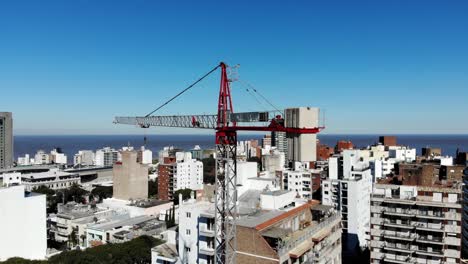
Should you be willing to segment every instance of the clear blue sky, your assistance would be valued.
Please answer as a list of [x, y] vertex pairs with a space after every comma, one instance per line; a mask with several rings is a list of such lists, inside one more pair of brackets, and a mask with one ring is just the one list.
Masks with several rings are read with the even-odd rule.
[[[317, 106], [326, 110], [327, 133], [468, 133], [468, 1], [256, 1], [125, 1], [0, 1], [0, 111], [14, 112], [16, 134], [107, 134], [142, 133], [138, 128], [112, 125], [114, 115], [144, 115], [223, 60], [230, 64], [240, 64], [240, 78], [249, 82], [280, 107], [301, 106]], [[219, 77], [217, 73], [158, 114], [215, 113]], [[238, 85], [234, 84], [234, 104], [237, 111], [264, 110]], [[155, 129], [151, 132], [169, 133], [181, 131]]]

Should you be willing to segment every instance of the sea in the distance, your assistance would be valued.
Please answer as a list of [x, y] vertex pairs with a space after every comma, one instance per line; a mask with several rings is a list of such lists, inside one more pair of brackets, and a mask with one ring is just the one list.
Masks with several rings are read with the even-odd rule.
[[[80, 150], [96, 150], [108, 146], [118, 149], [124, 146], [130, 145], [139, 148], [144, 142], [144, 135], [52, 135], [48, 136], [18, 135], [14, 137], [14, 146], [15, 158], [29, 154], [32, 158], [39, 149], [48, 152], [54, 148], [60, 147], [68, 157], [68, 162], [71, 163], [73, 159], [73, 155]], [[438, 147], [442, 148], [443, 154], [454, 156], [458, 147], [462, 151], [468, 151], [468, 135], [397, 135], [397, 140], [398, 144], [416, 148], [419, 154], [422, 147]], [[147, 147], [156, 153], [166, 146], [172, 146], [187, 150], [192, 149], [196, 144], [203, 148], [214, 148], [214, 135], [147, 135]], [[323, 134], [318, 136], [320, 142], [330, 146], [334, 146], [338, 140], [350, 140], [358, 147], [365, 147], [378, 142], [379, 135], [337, 135]], [[264, 135], [239, 135], [238, 140], [256, 139], [260, 140]]]

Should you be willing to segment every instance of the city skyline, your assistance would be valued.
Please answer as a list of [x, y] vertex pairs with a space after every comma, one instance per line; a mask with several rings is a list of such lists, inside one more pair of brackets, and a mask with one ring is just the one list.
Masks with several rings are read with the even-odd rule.
[[[240, 79], [251, 84], [280, 108], [296, 105], [320, 107], [326, 118], [326, 134], [467, 134], [468, 130], [464, 115], [467, 111], [468, 57], [468, 3], [460, 1], [444, 3], [434, 1], [414, 2], [394, 1], [390, 3], [297, 3], [271, 2], [267, 5], [244, 2], [229, 5], [212, 2], [175, 4], [148, 2], [80, 2], [68, 3], [51, 1], [40, 2], [0, 3], [0, 33], [4, 39], [0, 44], [0, 85], [2, 92], [2, 111], [13, 112], [15, 135], [86, 134], [141, 134], [141, 129], [111, 124], [115, 115], [145, 115], [223, 60], [232, 65], [240, 64], [239, 73]], [[199, 114], [216, 112], [219, 75], [216, 74], [156, 114]], [[245, 85], [233, 83], [234, 109], [240, 111], [265, 110], [245, 90]], [[179, 134], [207, 133], [204, 131], [158, 128], [147, 133]]]

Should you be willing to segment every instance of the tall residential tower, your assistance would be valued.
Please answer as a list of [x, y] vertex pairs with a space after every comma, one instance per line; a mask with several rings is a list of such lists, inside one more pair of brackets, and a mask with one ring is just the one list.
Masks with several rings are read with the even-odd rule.
[[4, 168], [8, 168], [13, 166], [13, 121], [11, 112], [0, 112], [0, 169]]

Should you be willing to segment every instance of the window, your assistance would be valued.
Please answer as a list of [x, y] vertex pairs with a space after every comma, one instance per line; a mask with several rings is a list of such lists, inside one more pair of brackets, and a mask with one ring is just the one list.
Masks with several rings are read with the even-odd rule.
[[186, 235], [190, 235], [191, 234], [191, 230], [190, 229], [186, 229]]
[[191, 212], [187, 212], [186, 215], [187, 218], [191, 218]]
[[188, 252], [192, 251], [191, 250], [190, 247], [185, 247], [185, 251]]

